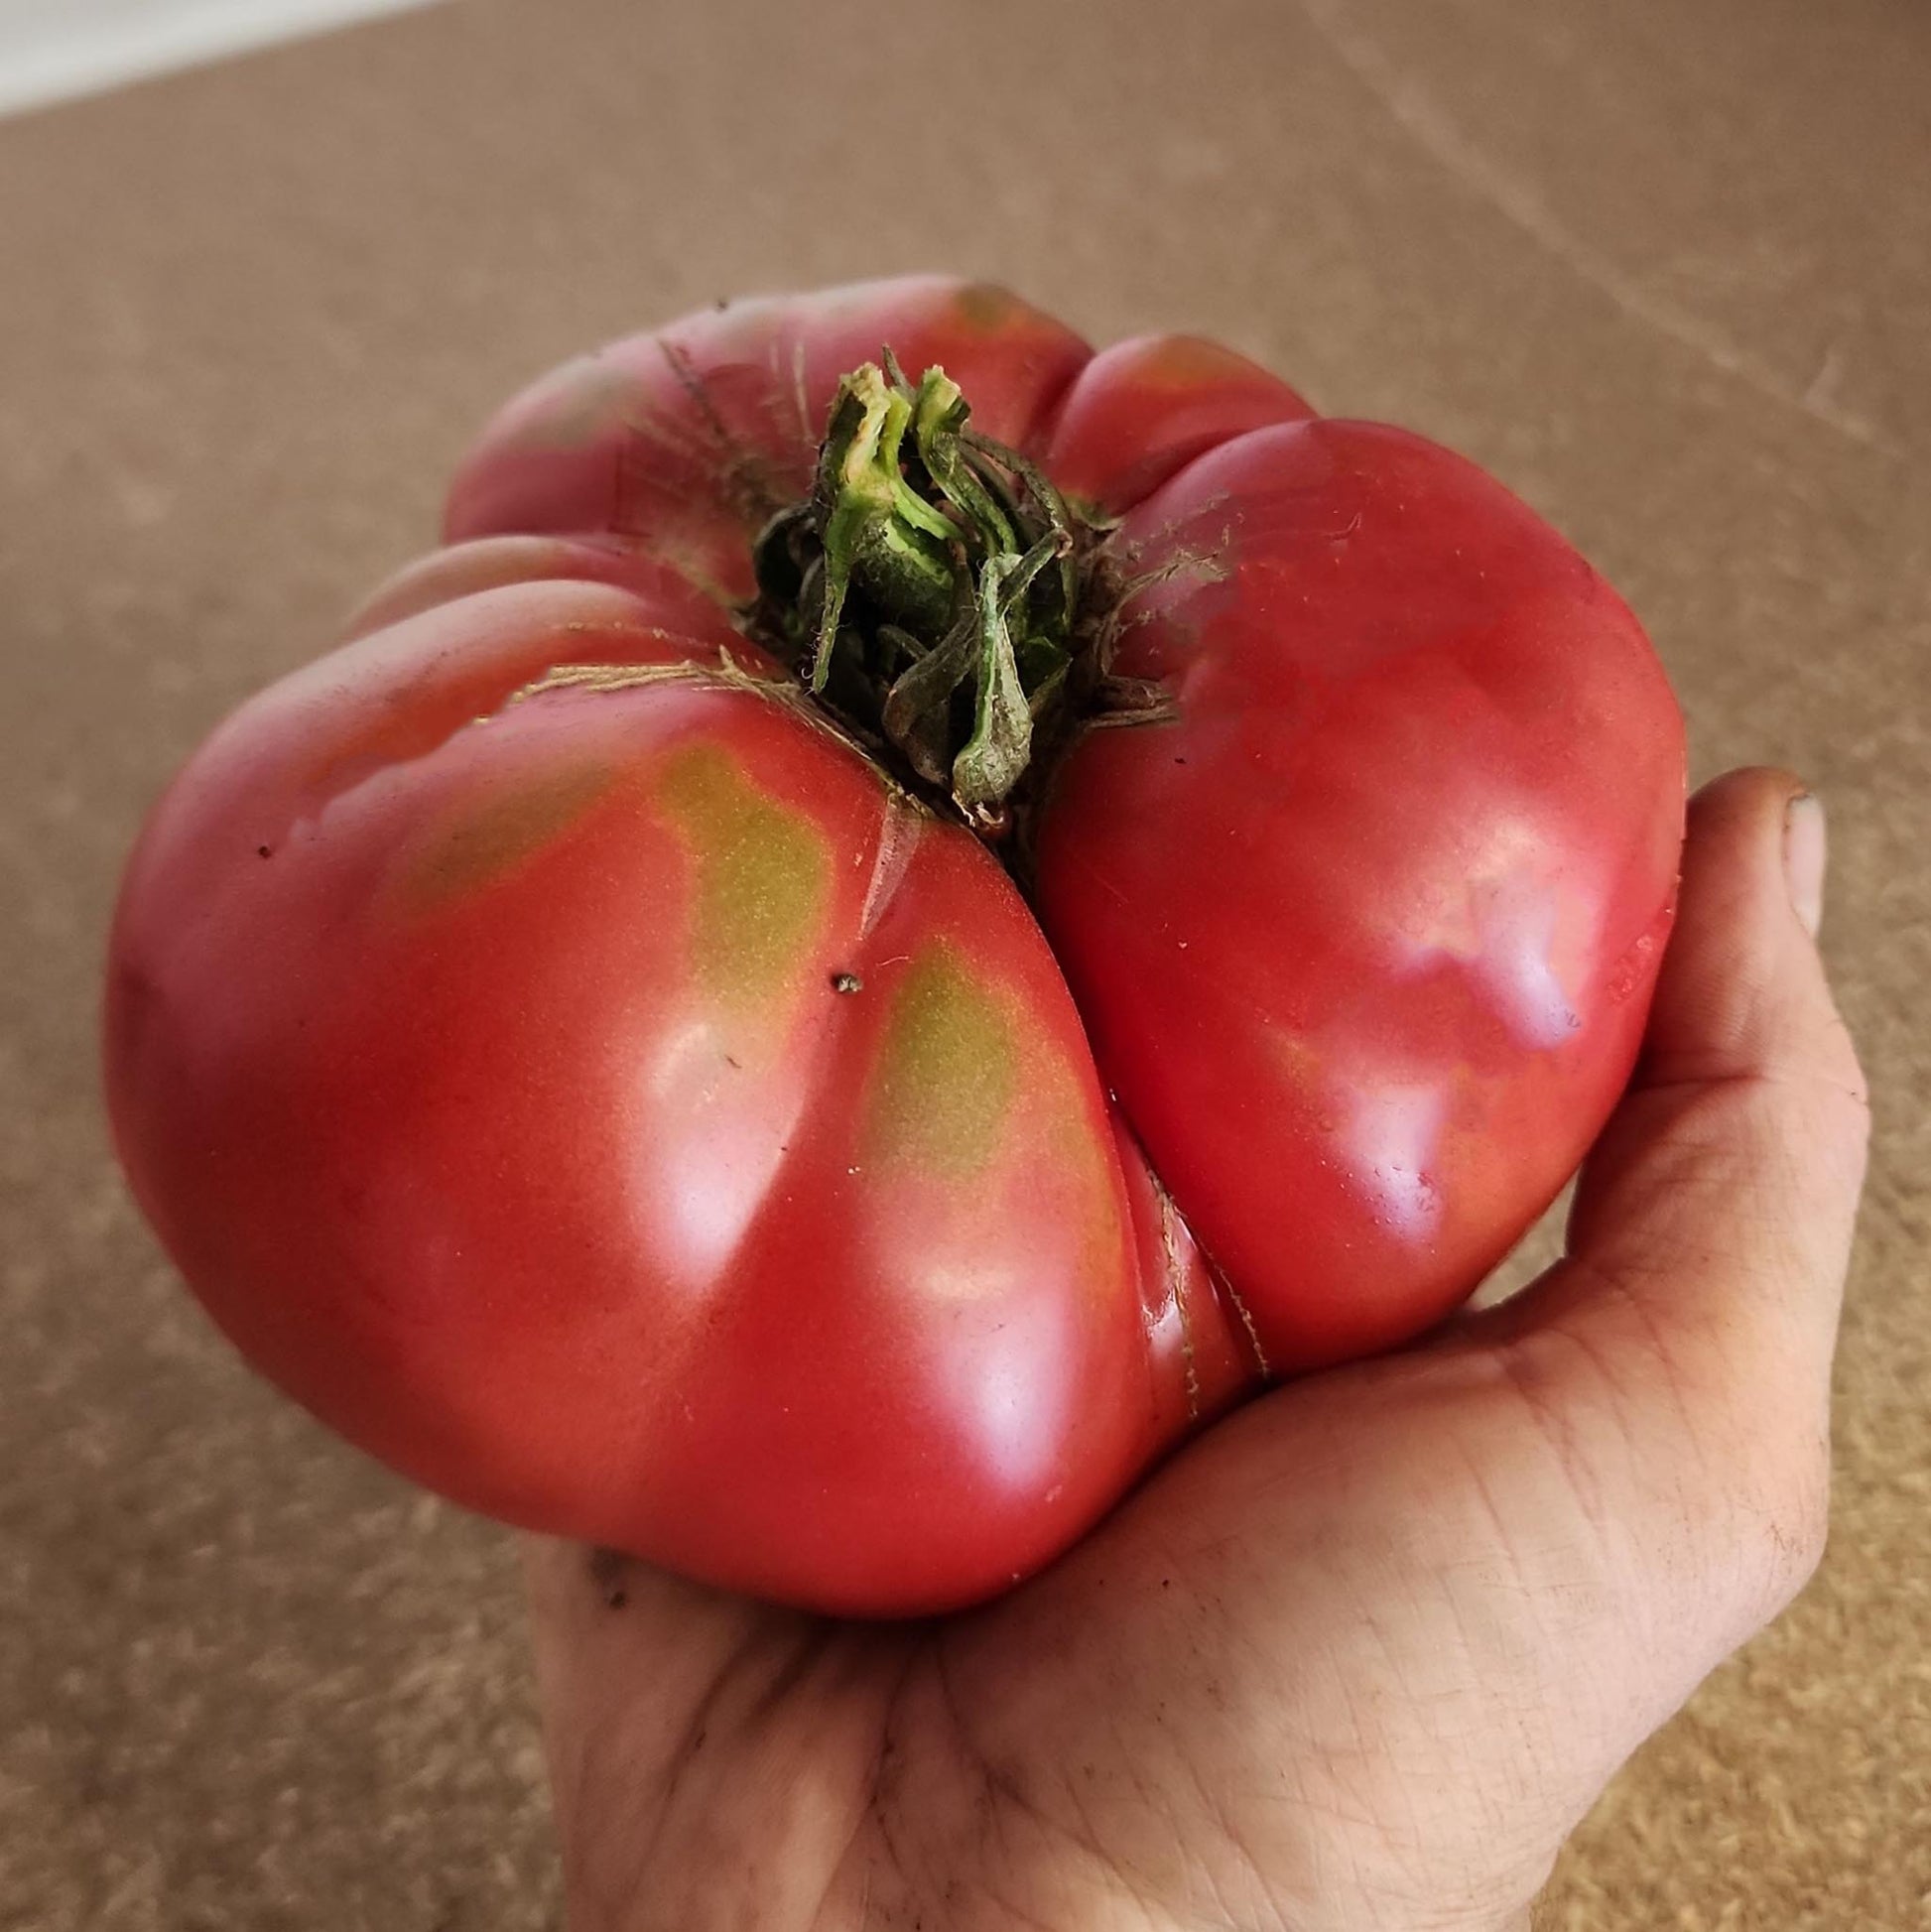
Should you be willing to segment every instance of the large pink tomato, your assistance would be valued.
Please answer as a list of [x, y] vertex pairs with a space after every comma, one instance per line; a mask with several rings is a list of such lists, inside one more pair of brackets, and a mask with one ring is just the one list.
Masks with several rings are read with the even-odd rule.
[[1103, 1513], [1160, 1451], [1257, 1382], [1396, 1345], [1450, 1312], [1552, 1198], [1602, 1124], [1630, 1068], [1672, 907], [1684, 791], [1679, 713], [1636, 620], [1564, 541], [1477, 467], [1403, 431], [1323, 418], [1262, 369], [1199, 339], [1152, 337], [1100, 352], [1002, 291], [923, 278], [716, 310], [564, 367], [506, 408], [457, 474], [443, 547], [378, 592], [345, 644], [248, 703], [213, 733], [158, 805], [129, 865], [111, 948], [106, 1070], [118, 1142], [138, 1197], [193, 1289], [251, 1361], [345, 1435], [428, 1485], [500, 1518], [626, 1549], [719, 1584], [829, 1610], [902, 1613], [968, 1603], [1043, 1565]]

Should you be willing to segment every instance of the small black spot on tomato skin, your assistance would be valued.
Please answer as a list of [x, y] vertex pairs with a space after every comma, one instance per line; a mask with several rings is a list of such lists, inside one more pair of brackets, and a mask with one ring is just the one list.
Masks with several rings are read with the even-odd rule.
[[830, 981], [833, 991], [841, 995], [855, 994], [862, 990], [863, 980], [857, 973], [841, 969], [831, 974]]
[[260, 858], [267, 859], [272, 855], [272, 848], [266, 844], [262, 844], [257, 847], [257, 853]]

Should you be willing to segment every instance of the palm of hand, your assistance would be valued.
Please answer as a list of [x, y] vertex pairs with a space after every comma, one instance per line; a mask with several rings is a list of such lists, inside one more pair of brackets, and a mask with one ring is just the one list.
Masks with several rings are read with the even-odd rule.
[[[1724, 1646], [1637, 1621], [1628, 1573], [1664, 1554], [1617, 1546], [1539, 1409], [1533, 1344], [1467, 1343], [1335, 1375], [1264, 1400], [1191, 1448], [1070, 1559], [1006, 1601], [965, 1617], [898, 1629], [835, 1622], [722, 1598], [634, 1566], [592, 1577], [579, 1552], [549, 1546], [533, 1554], [539, 1588], [572, 1651], [579, 1757], [558, 1765], [561, 1809], [587, 1835], [571, 1860], [605, 1892], [579, 1901], [586, 1927], [1106, 1925], [1494, 1925], [1528, 1904], [1565, 1835], [1622, 1755], [1677, 1703]], [[1752, 1551], [1762, 1570], [1743, 1625], [1711, 1634], [1733, 1641], [1777, 1604], [1806, 1568], [1799, 1528]], [[1628, 1666], [1662, 1647], [1680, 1658], [1662, 1681]]]
[[[1775, 805], [1759, 773], [1713, 794], [1686, 880], [1685, 924], [1660, 1000], [1644, 1077], [1590, 1163], [1571, 1226], [1571, 1257], [1509, 1307], [1463, 1321], [1421, 1350], [1276, 1390], [1187, 1448], [1071, 1555], [1023, 1589], [978, 1612], [917, 1625], [844, 1624], [755, 1605], [551, 1543], [530, 1547], [538, 1651], [574, 1919], [581, 1932], [844, 1927], [1492, 1927], [1520, 1922], [1567, 1833], [1622, 1759], [1726, 1653], [1790, 1599], [1822, 1549], [1829, 1352], [1864, 1141], [1858, 1071], [1774, 870], [1766, 887], [1733, 851]], [[1700, 956], [1697, 933], [1751, 922], [1790, 956], [1791, 989], [1738, 982], [1735, 946]], [[1797, 1121], [1812, 1139], [1798, 1173], [1787, 1158]]]

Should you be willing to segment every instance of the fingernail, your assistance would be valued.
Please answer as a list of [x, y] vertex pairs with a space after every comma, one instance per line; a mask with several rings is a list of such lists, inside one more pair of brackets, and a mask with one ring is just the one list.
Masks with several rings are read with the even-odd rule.
[[1783, 849], [1785, 875], [1792, 905], [1807, 934], [1815, 939], [1821, 923], [1827, 853], [1825, 815], [1820, 800], [1808, 792], [1792, 798], [1786, 809]]

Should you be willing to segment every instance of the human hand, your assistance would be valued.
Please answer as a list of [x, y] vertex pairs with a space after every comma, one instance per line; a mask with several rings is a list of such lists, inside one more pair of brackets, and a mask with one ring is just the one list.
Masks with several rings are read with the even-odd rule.
[[1864, 1084], [1811, 942], [1822, 885], [1822, 819], [1784, 774], [1745, 770], [1693, 801], [1681, 908], [1635, 1083], [1584, 1169], [1563, 1261], [1504, 1307], [1465, 1315], [1409, 1351], [1278, 1388], [1188, 1446], [1048, 1573], [979, 1611], [915, 1625], [843, 1624], [742, 1601], [556, 1542], [528, 1544], [536, 1643], [573, 1926], [579, 1932], [1017, 1928], [1491, 1928], [1521, 1924], [1566, 1836], [1622, 1761], [1716, 1664], [1788, 1603], [1819, 1560], [1827, 1506], [1829, 1373], [1867, 1135]]

